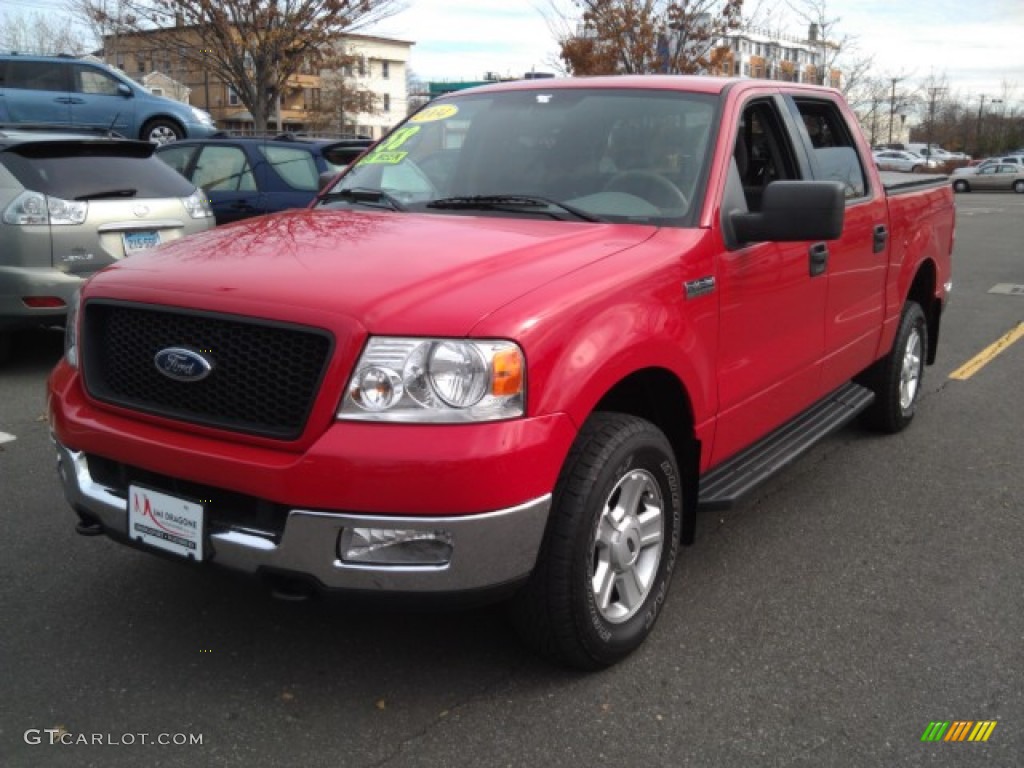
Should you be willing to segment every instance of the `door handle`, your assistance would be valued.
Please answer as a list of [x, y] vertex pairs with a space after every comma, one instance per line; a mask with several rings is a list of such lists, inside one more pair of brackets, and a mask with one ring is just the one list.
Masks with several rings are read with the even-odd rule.
[[879, 253], [884, 251], [888, 238], [888, 234], [887, 227], [883, 224], [877, 224], [873, 230], [873, 253]]
[[810, 246], [809, 251], [809, 275], [813, 277], [823, 274], [826, 270], [829, 251], [826, 242], [819, 242]]

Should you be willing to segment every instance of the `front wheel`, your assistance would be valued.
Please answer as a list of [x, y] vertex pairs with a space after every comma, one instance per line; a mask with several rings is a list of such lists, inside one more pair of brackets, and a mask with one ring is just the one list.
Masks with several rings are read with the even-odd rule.
[[1013, 189], [1016, 193], [1020, 193], [1024, 194], [1024, 180], [1018, 180], [1013, 184]]
[[969, 191], [969, 186], [967, 182], [962, 180], [958, 180], [953, 183], [953, 187], [954, 191], [960, 193], [964, 193]]
[[869, 425], [881, 432], [892, 433], [899, 432], [908, 425], [913, 418], [920, 395], [925, 363], [928, 352], [928, 330], [925, 315], [919, 304], [909, 300], [904, 309], [893, 346], [888, 355], [877, 363], [868, 374], [865, 382], [876, 394], [875, 402], [866, 414]]
[[675, 455], [665, 435], [649, 421], [623, 414], [597, 413], [587, 421], [574, 444], [556, 486], [552, 511], [535, 570], [512, 604], [512, 618], [523, 639], [539, 653], [574, 667], [592, 670], [610, 666], [638, 648], [651, 631], [665, 599], [677, 558], [682, 522], [682, 490]]
[[161, 118], [148, 121], [143, 127], [140, 138], [144, 141], [159, 145], [170, 143], [178, 140], [184, 138], [184, 130], [173, 121]]

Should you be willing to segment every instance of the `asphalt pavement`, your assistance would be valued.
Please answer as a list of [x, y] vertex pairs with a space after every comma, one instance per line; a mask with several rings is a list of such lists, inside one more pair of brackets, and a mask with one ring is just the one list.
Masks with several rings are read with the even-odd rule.
[[[1024, 752], [1024, 462], [1022, 458], [1024, 339], [1009, 345], [966, 380], [948, 375], [1024, 322], [1024, 294], [992, 287], [1024, 285], [1024, 194], [959, 195], [954, 297], [944, 318], [938, 363], [927, 371], [916, 421], [902, 434], [881, 438], [854, 425], [834, 435], [728, 512], [701, 512], [695, 545], [684, 550], [659, 626], [641, 650], [613, 669], [587, 676], [551, 666], [521, 648], [498, 606], [462, 612], [376, 611], [331, 599], [292, 604], [272, 599], [258, 583], [213, 570], [189, 568], [97, 538], [79, 537], [58, 484], [44, 416], [44, 378], [62, 351], [59, 333], [27, 333], [0, 378], [0, 766], [343, 766], [348, 767], [547, 766], [1020, 766]], [[921, 741], [932, 722], [995, 722], [987, 742]]]

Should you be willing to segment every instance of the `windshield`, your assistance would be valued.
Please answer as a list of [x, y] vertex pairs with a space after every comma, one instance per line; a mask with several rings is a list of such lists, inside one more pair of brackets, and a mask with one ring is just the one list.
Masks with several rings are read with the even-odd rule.
[[457, 95], [427, 106], [387, 136], [327, 191], [320, 206], [339, 207], [388, 204], [392, 209], [454, 213], [525, 216], [683, 226], [690, 224], [703, 190], [717, 97], [666, 90], [540, 88], [532, 90]]

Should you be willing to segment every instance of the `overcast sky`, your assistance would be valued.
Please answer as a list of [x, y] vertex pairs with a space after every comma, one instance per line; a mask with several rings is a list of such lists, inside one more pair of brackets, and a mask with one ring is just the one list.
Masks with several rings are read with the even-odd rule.
[[[1015, 101], [1024, 101], [1024, 0], [826, 0], [827, 18], [838, 18], [837, 35], [855, 37], [859, 53], [872, 57], [879, 77], [905, 76], [915, 81], [946, 74], [952, 95], [995, 98], [1001, 96], [1004, 81], [1018, 85]], [[517, 77], [530, 70], [551, 71], [558, 52], [547, 18], [551, 16], [549, 0], [408, 0], [408, 9], [381, 24], [377, 31], [416, 42], [412, 52], [412, 67], [421, 79], [479, 79], [488, 71]], [[805, 24], [794, 19], [789, 27], [793, 36], [806, 33]], [[763, 6], [785, 9], [785, 2], [765, 0]], [[778, 9], [770, 20], [774, 27], [784, 20]]]
[[[918, 83], [931, 75], [947, 77], [951, 96], [994, 99], [1002, 97], [1004, 82], [1017, 85], [1011, 101], [1024, 104], [1024, 0], [825, 0], [828, 18], [838, 18], [837, 35], [855, 37], [859, 54], [872, 57], [877, 77], [905, 77]], [[521, 76], [528, 71], [557, 71], [557, 48], [551, 26], [551, 0], [406, 0], [407, 9], [366, 32], [414, 41], [411, 65], [421, 80], [478, 80], [490, 71], [505, 76]], [[31, 13], [38, 10], [62, 14], [66, 0], [1, 0], [5, 13]], [[784, 23], [785, 0], [761, 0], [762, 7], [775, 9], [772, 26]], [[787, 27], [793, 35], [804, 35], [805, 24], [794, 19]], [[567, 8], [572, 0], [553, 0]], [[749, 11], [757, 0], [745, 0]], [[796, 6], [805, 0], [790, 0]]]

